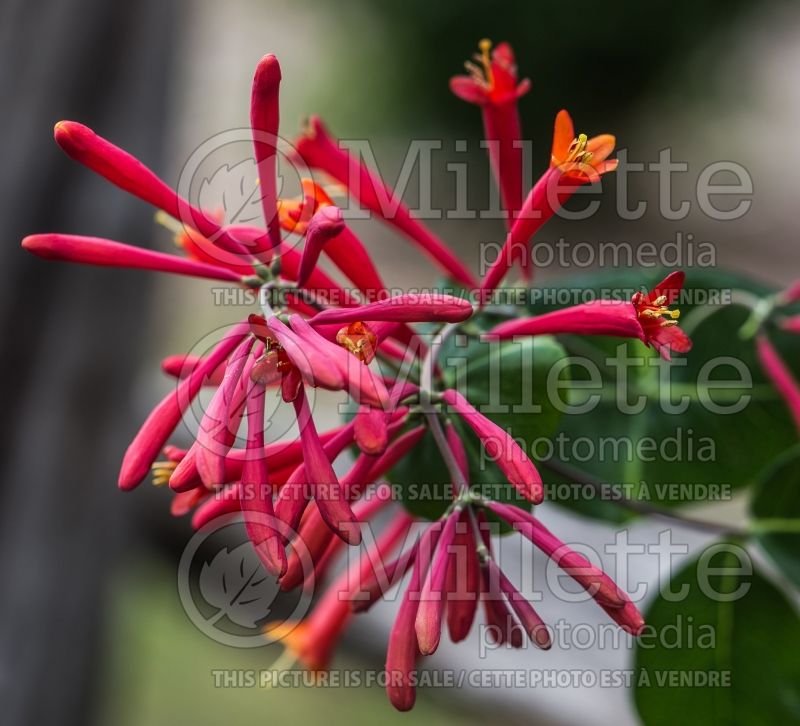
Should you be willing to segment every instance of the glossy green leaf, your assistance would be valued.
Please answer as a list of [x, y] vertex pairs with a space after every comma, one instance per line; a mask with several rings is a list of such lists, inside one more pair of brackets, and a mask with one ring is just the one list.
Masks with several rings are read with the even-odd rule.
[[757, 534], [760, 543], [781, 571], [786, 576], [800, 588], [800, 444], [789, 450], [764, 472], [757, 484], [751, 501], [752, 527]]
[[[741, 340], [738, 331], [750, 313], [744, 306], [728, 304], [731, 291], [744, 291], [760, 297], [771, 291], [745, 278], [714, 270], [689, 270], [687, 276], [688, 305], [681, 303], [681, 325], [690, 333], [695, 347], [686, 355], [676, 355], [672, 364], [666, 364], [641, 342], [590, 336], [564, 336], [559, 338], [571, 355], [581, 360], [569, 370], [573, 380], [602, 381], [591, 390], [571, 391], [571, 404], [584, 404], [585, 410], [564, 414], [559, 431], [565, 438], [566, 462], [599, 480], [616, 485], [626, 495], [669, 507], [729, 497], [734, 490], [751, 484], [758, 472], [796, 440], [796, 432], [783, 401], [764, 375], [756, 358], [752, 340]], [[614, 291], [626, 299], [634, 289], [649, 288], [663, 276], [662, 272], [610, 271], [563, 283], [563, 290]], [[618, 519], [609, 500], [594, 502], [563, 502], [598, 517]], [[788, 361], [800, 359], [800, 336], [784, 336], [779, 342]], [[538, 304], [531, 311], [540, 313], [556, 307]]]
[[[738, 572], [742, 562], [723, 545], [723, 550], [713, 554], [704, 563], [705, 554], [673, 577], [669, 587], [674, 594], [687, 587], [686, 597], [672, 600], [659, 596], [644, 615], [652, 631], [639, 640], [636, 651], [635, 702], [645, 726], [671, 726], [677, 721], [688, 726], [714, 724], [730, 726], [800, 723], [800, 621], [794, 608], [779, 591], [759, 575]], [[713, 574], [703, 566], [728, 569], [727, 573]], [[709, 597], [714, 593], [721, 593], [728, 597]]]

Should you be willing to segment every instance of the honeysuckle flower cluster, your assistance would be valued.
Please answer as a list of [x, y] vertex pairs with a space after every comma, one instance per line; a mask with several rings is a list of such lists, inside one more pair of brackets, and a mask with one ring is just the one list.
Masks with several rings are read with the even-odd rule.
[[[326, 174], [375, 216], [399, 231], [453, 281], [467, 289], [463, 298], [441, 293], [390, 295], [367, 248], [349, 227], [326, 186], [304, 178], [300, 198], [278, 198], [276, 177], [281, 71], [274, 55], [262, 58], [253, 80], [251, 116], [264, 227], [229, 225], [215, 212], [198, 208], [172, 190], [143, 163], [79, 123], [64, 120], [55, 126], [55, 141], [72, 158], [159, 210], [160, 218], [175, 229], [178, 254], [162, 253], [101, 238], [52, 233], [27, 236], [22, 247], [40, 257], [93, 265], [136, 268], [208, 279], [261, 292], [262, 308], [230, 327], [206, 356], [169, 356], [162, 367], [177, 383], [145, 420], [123, 457], [118, 487], [133, 490], [152, 472], [154, 482], [173, 490], [172, 513], [189, 514], [198, 529], [225, 513], [241, 511], [249, 537], [265, 568], [288, 590], [324, 580], [338, 554], [361, 544], [364, 524], [382, 525], [355, 567], [333, 581], [305, 621], [275, 627], [294, 658], [310, 670], [326, 669], [340, 634], [358, 612], [364, 612], [410, 572], [388, 642], [386, 665], [389, 699], [402, 711], [414, 706], [417, 659], [436, 651], [444, 626], [454, 642], [468, 637], [481, 603], [495, 640], [519, 647], [525, 634], [539, 649], [551, 647], [547, 626], [502, 569], [486, 526], [488, 516], [504, 520], [569, 574], [621, 628], [636, 636], [644, 621], [629, 597], [607, 575], [548, 531], [528, 508], [494, 501], [470, 490], [470, 463], [453, 421], [473, 431], [512, 488], [532, 506], [543, 502], [544, 490], [537, 467], [511, 435], [440, 378], [436, 358], [441, 342], [489, 299], [519, 259], [525, 274], [531, 275], [529, 249], [534, 234], [579, 187], [614, 169], [614, 136], [576, 134], [566, 110], [556, 116], [551, 162], [527, 194], [523, 184], [518, 98], [530, 89], [528, 80], [519, 81], [512, 48], [481, 41], [476, 61], [467, 64], [469, 75], [453, 78], [451, 88], [460, 98], [481, 106], [491, 161], [507, 213], [507, 239], [502, 253], [481, 281], [402, 202], [380, 176], [339, 144], [319, 118], [312, 117], [292, 147], [308, 168]], [[636, 293], [629, 301], [597, 301], [538, 316], [512, 319], [484, 333], [490, 337], [571, 333], [640, 339], [665, 356], [691, 348], [672, 307], [683, 285], [683, 272], [674, 272], [652, 291]], [[382, 480], [430, 431], [453, 481], [454, 499], [437, 521], [420, 521], [396, 503]], [[309, 395], [315, 388], [345, 392], [357, 407], [352, 419], [328, 431], [318, 431]], [[269, 388], [293, 411], [299, 433], [297, 440], [265, 443], [265, 397]], [[180, 449], [169, 441], [202, 388], [214, 390], [189, 449]], [[352, 287], [350, 292], [318, 265], [325, 255]], [[344, 475], [337, 475], [332, 464], [355, 449], [355, 459]], [[298, 538], [313, 564], [310, 574], [299, 556]], [[417, 380], [401, 375], [404, 365], [421, 371]]]

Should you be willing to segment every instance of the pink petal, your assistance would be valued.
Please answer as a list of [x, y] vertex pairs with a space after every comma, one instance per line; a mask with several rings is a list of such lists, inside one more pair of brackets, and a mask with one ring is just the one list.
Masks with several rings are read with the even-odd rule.
[[387, 409], [389, 405], [389, 395], [381, 379], [374, 375], [368, 366], [343, 348], [327, 340], [318, 334], [304, 319], [297, 315], [291, 315], [290, 322], [293, 330], [302, 342], [304, 351], [308, 354], [312, 369], [317, 375], [321, 368], [329, 369], [329, 374], [338, 371], [344, 383], [333, 390], [345, 390], [359, 403]]

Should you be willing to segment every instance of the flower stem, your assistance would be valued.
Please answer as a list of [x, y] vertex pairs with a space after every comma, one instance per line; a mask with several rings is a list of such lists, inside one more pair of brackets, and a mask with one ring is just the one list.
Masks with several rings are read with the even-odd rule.
[[[629, 499], [617, 492], [612, 491], [608, 500], [617, 506], [640, 515], [650, 516], [678, 523], [692, 528], [726, 536], [746, 538], [752, 534], [750, 530], [730, 525], [689, 517], [664, 507], [642, 501]], [[589, 486], [596, 492], [600, 492], [603, 488], [603, 484], [600, 480], [585, 472], [562, 462], [546, 461], [541, 464], [557, 474], [567, 477], [574, 482]]]

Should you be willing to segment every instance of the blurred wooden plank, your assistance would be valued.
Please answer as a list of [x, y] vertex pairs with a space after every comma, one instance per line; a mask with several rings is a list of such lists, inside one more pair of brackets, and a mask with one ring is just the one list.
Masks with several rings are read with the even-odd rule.
[[0, 418], [0, 437], [4, 450], [0, 483], [0, 581], [2, 585], [0, 628], [0, 698], [5, 726], [53, 723], [83, 725], [92, 720], [93, 688], [97, 675], [97, 644], [103, 626], [102, 609], [110, 563], [123, 542], [125, 497], [117, 492], [115, 482], [119, 458], [137, 422], [131, 417], [130, 386], [135, 374], [136, 348], [147, 336], [144, 328], [148, 287], [147, 275], [49, 264], [21, 252], [18, 241], [27, 233], [59, 230], [101, 235], [140, 243], [149, 239], [152, 212], [67, 159], [52, 141], [52, 124], [62, 117], [79, 119], [156, 166], [160, 157], [167, 80], [177, 5], [153, 0], [115, 4], [100, 0], [8, 0], [0, 6], [0, 96], [11, 103], [4, 109], [0, 151], [0, 211], [4, 239], [0, 249], [0, 331], [3, 341], [0, 368], [4, 417]]

